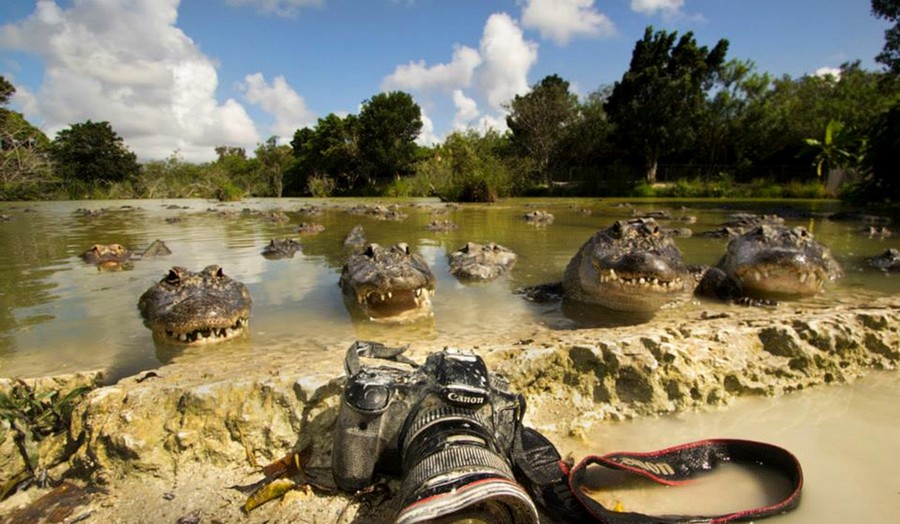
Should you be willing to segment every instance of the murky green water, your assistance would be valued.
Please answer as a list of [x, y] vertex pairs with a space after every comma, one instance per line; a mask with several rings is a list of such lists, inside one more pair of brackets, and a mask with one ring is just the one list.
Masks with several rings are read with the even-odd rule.
[[[212, 263], [248, 286], [254, 301], [250, 336], [217, 347], [198, 350], [258, 354], [262, 359], [267, 351], [308, 351], [348, 343], [356, 338], [426, 339], [457, 334], [488, 336], [538, 322], [561, 328], [576, 327], [555, 305], [535, 305], [512, 293], [519, 287], [560, 279], [568, 260], [594, 231], [637, 211], [666, 210], [676, 217], [696, 215], [695, 232], [713, 229], [735, 210], [771, 211], [776, 204], [731, 204], [725, 209], [718, 203], [642, 203], [626, 208], [620, 200], [546, 200], [452, 207], [433, 201], [396, 202], [407, 219], [389, 222], [346, 212], [361, 201], [330, 200], [264, 199], [224, 204], [200, 200], [7, 203], [0, 205], [0, 213], [9, 216], [0, 225], [0, 376], [29, 376], [108, 367], [113, 378], [156, 366], [179, 353], [156, 347], [136, 308], [138, 296], [176, 264], [196, 271]], [[337, 283], [345, 252], [341, 240], [356, 223], [363, 226], [368, 240], [387, 245], [405, 241], [428, 261], [438, 280], [433, 323], [388, 328], [352, 322], [343, 304]], [[807, 218], [788, 221], [809, 227], [819, 239], [829, 245], [847, 270], [847, 277], [817, 300], [830, 301], [858, 292], [893, 293], [900, 291], [900, 278], [867, 269], [862, 259], [896, 245], [898, 241], [870, 239], [858, 234], [862, 224]], [[502, 243], [520, 255], [512, 274], [488, 284], [466, 285], [449, 276], [446, 255], [469, 241]], [[170, 256], [136, 261], [131, 271], [103, 272], [83, 263], [78, 255], [96, 243], [119, 243], [138, 251], [156, 239], [163, 239], [174, 253]], [[724, 251], [725, 241], [695, 237], [677, 240], [688, 263], [715, 263]], [[304, 247], [292, 259], [267, 260], [259, 253], [271, 238], [297, 238]], [[538, 208], [556, 215], [549, 227], [535, 227], [523, 221], [523, 214]], [[460, 228], [449, 232], [431, 232], [424, 227], [435, 219], [454, 221]], [[326, 229], [318, 235], [300, 235], [295, 231], [301, 221], [322, 223]], [[298, 211], [312, 204], [323, 208], [322, 214], [311, 215]], [[274, 221], [266, 213], [284, 211], [289, 221]], [[88, 217], [78, 209], [105, 210], [100, 216]], [[835, 208], [822, 205], [812, 211], [826, 214]], [[683, 228], [681, 222], [660, 223]]]

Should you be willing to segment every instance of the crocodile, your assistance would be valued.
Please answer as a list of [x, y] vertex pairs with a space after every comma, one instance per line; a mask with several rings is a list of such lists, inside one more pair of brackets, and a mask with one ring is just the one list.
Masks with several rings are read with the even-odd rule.
[[782, 225], [764, 223], [729, 241], [725, 254], [716, 266], [704, 272], [696, 290], [696, 294], [724, 299], [735, 299], [745, 297], [756, 299], [798, 298], [813, 295], [821, 291], [825, 282], [839, 278], [844, 272], [826, 247], [814, 239], [812, 234], [800, 226], [792, 228]]
[[517, 260], [517, 255], [507, 248], [492, 242], [485, 244], [481, 244], [473, 242], [468, 242], [448, 256], [451, 274], [461, 279], [487, 281], [493, 280], [510, 270]]
[[87, 250], [80, 255], [80, 258], [89, 264], [95, 265], [99, 270], [114, 270], [131, 269], [133, 266], [131, 259], [133, 253], [122, 245], [117, 243], [107, 245], [101, 244], [94, 244]]
[[311, 235], [317, 234], [325, 230], [325, 226], [319, 223], [309, 222], [301, 222], [296, 229], [297, 233]]
[[529, 224], [537, 226], [546, 226], [553, 223], [555, 216], [547, 211], [541, 210], [535, 210], [523, 215], [523, 219]]
[[178, 266], [172, 267], [166, 276], [143, 293], [138, 301], [138, 307], [145, 321], [145, 325], [153, 331], [154, 336], [165, 342], [185, 344], [199, 344], [217, 342], [240, 336], [248, 327], [252, 300], [248, 289], [244, 284], [225, 275], [221, 267], [211, 264], [199, 272], [193, 272]]
[[888, 272], [900, 272], [900, 249], [890, 248], [879, 255], [867, 258], [866, 260], [869, 265], [880, 270]]
[[674, 241], [662, 231], [652, 217], [618, 221], [607, 228], [597, 232], [583, 244], [566, 268], [562, 284], [563, 298], [579, 302], [599, 305], [612, 310], [643, 313], [654, 312], [665, 304], [681, 298], [688, 291], [693, 290], [693, 280]]
[[294, 254], [301, 249], [300, 243], [290, 238], [285, 238], [283, 239], [271, 239], [269, 243], [263, 248], [262, 255], [264, 257], [271, 260], [287, 258], [293, 258]]
[[346, 307], [354, 317], [367, 319], [378, 322], [393, 323], [410, 322], [433, 316], [431, 297], [434, 293], [436, 280], [425, 260], [419, 255], [411, 252], [407, 244], [399, 243], [389, 248], [371, 242], [362, 250], [351, 256], [343, 267], [339, 283]]
[[744, 234], [763, 224], [771, 226], [780, 226], [784, 224], [784, 219], [780, 216], [771, 214], [763, 215], [758, 215], [750, 213], [735, 213], [729, 216], [729, 220], [725, 222], [715, 229], [699, 233], [697, 236], [707, 238], [725, 238], [730, 239], [735, 238]]

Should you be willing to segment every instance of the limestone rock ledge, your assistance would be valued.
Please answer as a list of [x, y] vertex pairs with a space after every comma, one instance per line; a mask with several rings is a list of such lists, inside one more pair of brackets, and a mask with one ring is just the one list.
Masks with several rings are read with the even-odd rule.
[[[734, 308], [723, 314], [690, 313], [645, 325], [618, 328], [560, 331], [535, 326], [523, 333], [501, 334], [489, 340], [418, 341], [408, 355], [420, 362], [428, 352], [449, 346], [472, 349], [485, 357], [492, 372], [503, 373], [528, 400], [527, 423], [551, 435], [569, 433], [599, 421], [664, 413], [723, 403], [741, 395], [776, 395], [817, 385], [852, 381], [870, 368], [895, 369], [900, 358], [900, 303], [891, 297], [829, 307], [787, 305], [775, 310]], [[264, 364], [246, 357], [173, 363], [92, 391], [75, 412], [67, 439], [75, 450], [66, 466], [94, 485], [109, 486], [111, 494], [89, 511], [121, 522], [175, 520], [195, 510], [224, 521], [246, 518], [248, 522], [271, 520], [335, 521], [349, 505], [345, 497], [294, 492], [288, 500], [303, 498], [302, 510], [283, 504], [267, 505], [243, 518], [239, 509], [245, 495], [226, 487], [261, 479], [252, 462], [263, 465], [309, 443], [315, 451], [312, 466], [327, 466], [330, 461], [331, 430], [336, 416], [342, 382], [334, 354], [343, 354], [347, 344], [335, 347], [325, 366], [288, 355], [267, 359]]]

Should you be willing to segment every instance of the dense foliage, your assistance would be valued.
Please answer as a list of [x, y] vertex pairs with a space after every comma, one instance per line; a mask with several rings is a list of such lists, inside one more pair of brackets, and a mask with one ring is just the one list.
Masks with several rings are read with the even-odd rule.
[[122, 138], [114, 131], [108, 122], [93, 122], [89, 120], [83, 123], [74, 124], [58, 133], [49, 150], [50, 156], [54, 163], [56, 172], [73, 188], [89, 188], [96, 185], [105, 186], [136, 176], [141, 170], [136, 155], [127, 149]]
[[885, 31], [885, 43], [882, 51], [876, 58], [877, 61], [887, 66], [894, 75], [900, 75], [900, 0], [872, 0], [872, 12], [876, 17], [883, 18], [894, 23], [894, 26]]
[[[409, 93], [380, 93], [362, 102], [359, 114], [324, 116], [313, 126], [296, 130], [289, 145], [271, 137], [251, 152], [226, 144], [217, 147], [215, 161], [198, 164], [183, 161], [176, 150], [169, 159], [139, 163], [107, 121], [74, 124], [50, 140], [17, 113], [0, 107], [0, 199], [140, 197], [197, 197], [229, 200], [252, 196], [333, 196], [356, 195], [429, 196], [458, 201], [487, 201], [518, 195], [577, 195], [821, 197], [841, 195], [869, 201], [899, 202], [896, 164], [900, 113], [900, 30], [896, 25], [886, 32], [884, 50], [877, 59], [888, 67], [883, 71], [864, 71], [858, 61], [845, 63], [833, 74], [776, 77], [756, 70], [753, 61], [727, 58], [728, 42], [722, 38], [710, 48], [699, 44], [692, 35], [648, 29], [635, 44], [628, 70], [613, 85], [603, 85], [582, 98], [571, 92], [569, 82], [553, 73], [507, 103], [506, 131], [455, 131], [433, 147], [415, 145], [422, 128], [422, 112]], [[872, 0], [872, 14], [897, 23], [900, 7], [897, 0]], [[16, 88], [0, 76], [0, 106], [8, 104]]]

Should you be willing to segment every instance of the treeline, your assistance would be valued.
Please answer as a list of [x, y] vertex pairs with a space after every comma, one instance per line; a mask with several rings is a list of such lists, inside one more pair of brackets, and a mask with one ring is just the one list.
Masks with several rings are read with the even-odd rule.
[[[825, 182], [839, 174], [850, 183], [843, 186], [842, 197], [894, 202], [900, 201], [896, 159], [900, 157], [900, 76], [892, 62], [885, 72], [865, 71], [858, 62], [847, 62], [835, 73], [794, 78], [758, 72], [752, 62], [727, 58], [728, 42], [722, 39], [710, 48], [698, 44], [692, 35], [648, 29], [634, 47], [629, 70], [613, 85], [601, 87], [582, 99], [571, 92], [568, 81], [550, 74], [507, 105], [507, 132], [454, 132], [438, 145], [422, 148], [414, 143], [422, 128], [421, 110], [407, 92], [381, 93], [364, 102], [358, 115], [327, 115], [314, 126], [296, 131], [290, 144], [279, 144], [273, 136], [250, 155], [244, 149], [224, 145], [216, 148], [217, 160], [200, 164], [186, 163], [175, 154], [167, 160], [140, 164], [108, 123], [87, 121], [63, 130], [51, 141], [17, 113], [0, 107], [0, 199], [66, 198], [139, 198], [192, 197], [236, 199], [248, 196], [436, 196], [453, 201], [489, 201], [503, 197], [525, 195], [750, 196], [833, 197]], [[0, 76], [1, 107], [16, 89]]]

